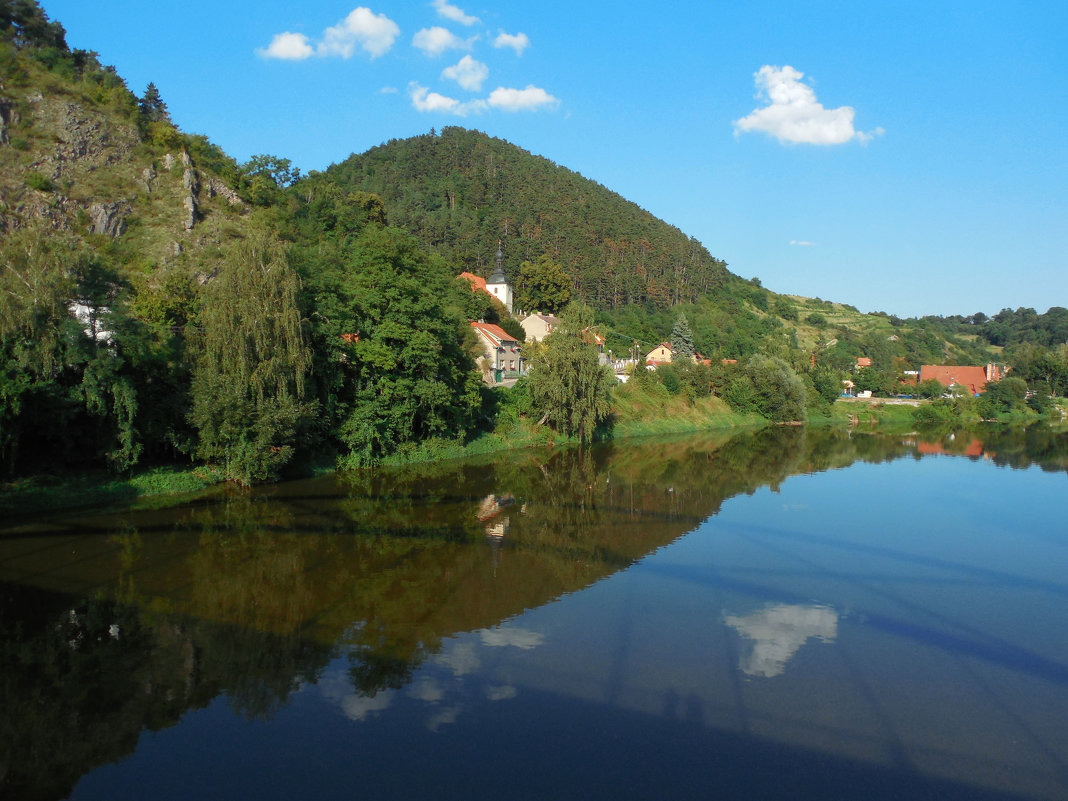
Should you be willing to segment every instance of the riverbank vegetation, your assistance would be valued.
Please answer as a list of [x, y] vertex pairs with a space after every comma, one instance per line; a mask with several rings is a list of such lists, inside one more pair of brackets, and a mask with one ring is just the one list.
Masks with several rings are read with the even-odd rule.
[[[901, 393], [905, 371], [926, 363], [997, 363], [1013, 366], [1012, 374], [976, 402], [933, 403], [921, 416], [1028, 420], [1053, 413], [1050, 400], [1068, 392], [1068, 311], [907, 320], [823, 300], [781, 295], [733, 274], [700, 243], [601, 186], [504, 141], [458, 127], [391, 142], [307, 176], [283, 157], [259, 155], [240, 165], [204, 137], [179, 131], [153, 83], [139, 96], [92, 52], [68, 49], [62, 26], [28, 0], [0, 14], [0, 479], [96, 470], [133, 478], [154, 467], [246, 483], [272, 480], [315, 463], [349, 468], [553, 443], [704, 427], [831, 420], [846, 379], [877, 397]], [[522, 346], [530, 375], [508, 390], [488, 387], [477, 365], [481, 350], [468, 321], [485, 319], [522, 338], [519, 316], [457, 276], [464, 271], [485, 277], [500, 246], [520, 303], [559, 312], [564, 324], [544, 341]], [[645, 352], [670, 342], [678, 358], [646, 371]], [[625, 387], [601, 362], [633, 357]]]

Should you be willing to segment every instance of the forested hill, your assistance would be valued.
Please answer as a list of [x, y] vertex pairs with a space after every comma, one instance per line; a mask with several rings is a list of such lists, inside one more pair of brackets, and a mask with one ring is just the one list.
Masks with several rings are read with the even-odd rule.
[[407, 230], [459, 268], [486, 275], [492, 270], [498, 239], [504, 243], [506, 270], [514, 280], [520, 263], [547, 253], [571, 274], [578, 296], [599, 310], [649, 302], [661, 309], [680, 303], [690, 303], [724, 285], [731, 277], [724, 262], [714, 257], [698, 241], [595, 182], [498, 138], [457, 127], [448, 127], [439, 132], [390, 142], [349, 158], [308, 180], [331, 180], [347, 191], [373, 192], [383, 198], [391, 223]]

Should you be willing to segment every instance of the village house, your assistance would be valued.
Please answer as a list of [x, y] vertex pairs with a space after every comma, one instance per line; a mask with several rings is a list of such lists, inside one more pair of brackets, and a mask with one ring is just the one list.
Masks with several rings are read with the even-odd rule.
[[[560, 320], [554, 316], [544, 314], [534, 313], [523, 319], [520, 324], [524, 330], [527, 342], [539, 342], [547, 336], [560, 324]], [[609, 358], [605, 350], [605, 339], [590, 328], [583, 331], [582, 340], [588, 344], [592, 344], [597, 348], [599, 364], [608, 364]]]
[[523, 365], [519, 342], [498, 325], [482, 322], [470, 322], [471, 326], [478, 336], [484, 352], [479, 360], [485, 382], [492, 384], [501, 382], [506, 373], [518, 374], [522, 371]]
[[545, 314], [534, 313], [529, 315], [520, 322], [526, 336], [526, 341], [531, 342], [538, 342], [545, 338], [559, 323], [559, 319], [554, 316]]
[[[645, 362], [647, 366], [654, 368], [660, 364], [669, 364], [673, 362], [674, 355], [670, 344], [661, 342], [658, 346], [645, 355]], [[696, 351], [690, 358], [693, 363], [711, 366], [711, 359], [707, 358]], [[737, 360], [730, 360], [724, 359], [722, 364], [737, 363]]]
[[974, 396], [983, 392], [988, 382], [1001, 380], [1001, 369], [995, 364], [990, 363], [985, 366], [933, 365], [922, 365], [919, 374], [919, 381], [936, 380], [948, 389], [954, 386], [958, 386], [966, 390]]
[[660, 364], [668, 364], [672, 362], [673, 354], [670, 344], [666, 343], [661, 343], [645, 355], [645, 365], [654, 367]]
[[598, 361], [600, 365], [608, 364], [609, 358], [605, 351], [605, 341], [603, 337], [588, 327], [583, 332], [582, 340], [588, 344], [592, 344], [597, 348], [598, 356]]

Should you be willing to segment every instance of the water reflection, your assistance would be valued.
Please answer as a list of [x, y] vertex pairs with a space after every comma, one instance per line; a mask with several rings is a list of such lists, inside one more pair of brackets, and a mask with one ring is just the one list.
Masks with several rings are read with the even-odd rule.
[[[604, 447], [585, 452], [515, 453], [499, 459], [302, 481], [242, 494], [221, 489], [182, 509], [24, 522], [0, 533], [0, 792], [15, 798], [65, 798], [83, 773], [135, 751], [141, 731], [163, 731], [222, 694], [236, 715], [269, 722], [309, 686], [346, 720], [368, 726], [405, 704], [418, 704], [427, 731], [442, 731], [481, 704], [520, 703], [537, 688], [591, 698], [606, 688], [621, 705], [620, 676], [587, 667], [603, 657], [624, 658], [599, 642], [611, 626], [635, 625], [637, 611], [626, 605], [572, 648], [588, 648], [587, 663], [570, 665], [547, 630], [516, 621], [626, 570], [698, 528], [735, 496], [779, 489], [788, 477], [866, 462], [921, 458], [920, 442], [936, 443], [940, 454], [976, 458], [976, 448], [994, 463], [1062, 472], [1068, 469], [1066, 438], [1046, 430], [984, 432], [975, 439], [946, 433], [901, 438], [797, 429], [772, 430]], [[745, 676], [789, 680], [800, 653], [839, 639], [842, 620], [834, 607], [781, 595], [761, 610], [752, 604], [771, 585], [742, 574], [700, 579], [729, 597], [718, 616], [734, 641], [716, 645]], [[747, 718], [728, 715], [704, 698], [699, 684], [664, 683], [665, 638], [676, 618], [634, 628], [649, 640], [648, 695], [632, 702], [637, 709], [686, 709], [685, 719], [745, 729]], [[1023, 663], [992, 639], [872, 613], [867, 629], [928, 642], [957, 637], [961, 654], [1012, 669]], [[747, 530], [750, 543], [766, 543], [763, 560], [777, 560], [783, 536]], [[1032, 655], [1061, 684], [1066, 669], [1052, 657]], [[775, 564], [784, 576], [804, 562], [800, 553]], [[708, 686], [730, 698], [729, 677], [717, 676]], [[962, 579], [979, 583], [1001, 579], [981, 570]], [[939, 561], [912, 560], [916, 571], [941, 569]], [[852, 555], [877, 556], [881, 553], [849, 542]], [[811, 513], [807, 503], [792, 505], [797, 515]], [[648, 622], [648, 598], [636, 602]]]
[[838, 615], [832, 608], [820, 605], [792, 605], [779, 604], [766, 606], [763, 610], [744, 616], [726, 615], [723, 621], [747, 640], [747, 646], [739, 656], [739, 669], [748, 676], [770, 677], [779, 676], [785, 671], [787, 663], [808, 639], [813, 638], [825, 643], [833, 642], [837, 635]]

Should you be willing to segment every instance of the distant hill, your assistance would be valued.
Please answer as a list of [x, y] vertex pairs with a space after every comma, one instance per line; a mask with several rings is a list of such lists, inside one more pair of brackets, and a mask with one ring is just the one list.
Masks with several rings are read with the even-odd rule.
[[986, 359], [981, 346], [929, 321], [887, 321], [886, 315], [863, 315], [853, 308], [823, 300], [784, 296], [733, 274], [697, 240], [594, 181], [506, 141], [459, 127], [447, 127], [439, 132], [390, 141], [312, 175], [297, 189], [310, 197], [323, 183], [343, 192], [370, 193], [381, 197], [391, 223], [407, 230], [457, 268], [487, 276], [493, 268], [498, 239], [503, 243], [506, 271], [515, 282], [520, 263], [547, 254], [571, 274], [576, 295], [593, 307], [615, 353], [622, 355], [650, 348], [667, 338], [678, 313], [687, 314], [698, 350], [710, 356], [743, 357], [756, 351], [793, 352], [796, 364], [804, 366], [815, 352], [843, 367], [878, 342], [901, 342], [890, 349], [906, 362]]
[[712, 256], [701, 243], [594, 181], [498, 138], [457, 127], [448, 127], [439, 132], [386, 143], [328, 168], [323, 176], [348, 191], [372, 192], [383, 198], [391, 223], [407, 230], [454, 264], [486, 277], [492, 269], [498, 240], [503, 241], [506, 269], [514, 280], [520, 263], [547, 253], [572, 275], [578, 296], [599, 310], [649, 303], [660, 310], [679, 303], [691, 303], [733, 279], [724, 262]]

